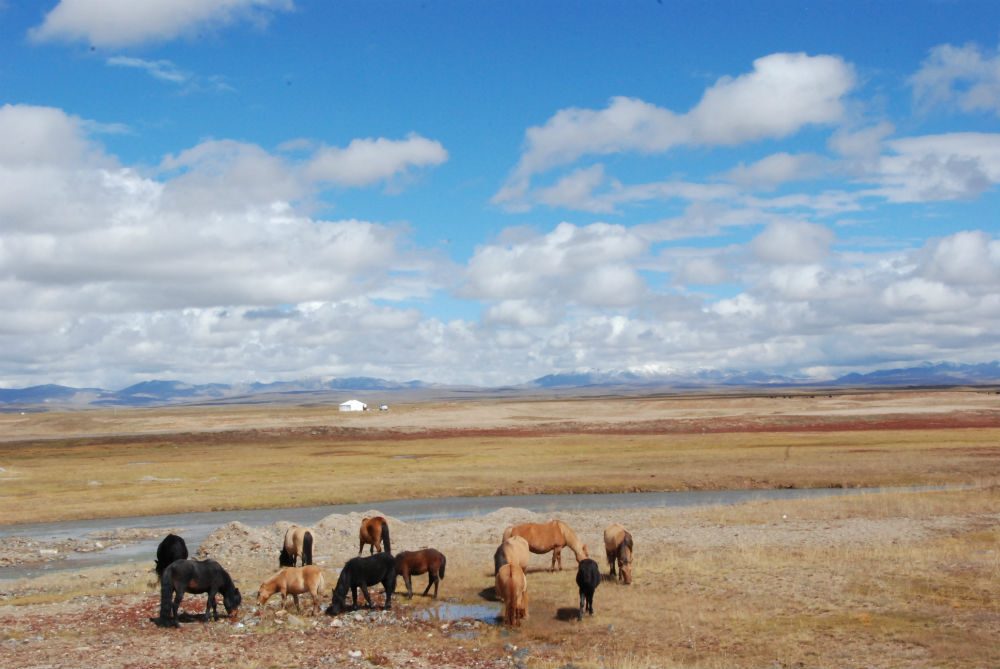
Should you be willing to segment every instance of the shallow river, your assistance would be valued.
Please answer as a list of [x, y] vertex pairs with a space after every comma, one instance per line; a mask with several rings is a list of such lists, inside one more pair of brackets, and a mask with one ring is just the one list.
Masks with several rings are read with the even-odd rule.
[[[104, 534], [120, 529], [147, 528], [173, 528], [183, 536], [192, 552], [215, 529], [232, 521], [237, 521], [253, 526], [266, 526], [281, 520], [292, 520], [299, 524], [313, 524], [331, 514], [344, 514], [375, 509], [405, 522], [439, 519], [457, 519], [487, 514], [505, 507], [524, 508], [538, 513], [600, 509], [733, 505], [755, 500], [796, 499], [825, 496], [870, 493], [899, 489], [867, 488], [844, 489], [801, 489], [710, 491], [463, 497], [383, 501], [310, 507], [193, 513], [0, 526], [0, 542], [6, 537], [17, 536], [39, 541], [62, 541], [70, 539], [84, 539], [93, 534]], [[70, 553], [64, 558], [45, 563], [0, 568], [0, 580], [29, 577], [51, 572], [136, 562], [153, 562], [157, 546], [162, 536], [90, 553]]]

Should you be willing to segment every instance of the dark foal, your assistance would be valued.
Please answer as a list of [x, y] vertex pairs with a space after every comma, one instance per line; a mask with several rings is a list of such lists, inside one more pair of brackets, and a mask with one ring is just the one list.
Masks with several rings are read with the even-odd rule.
[[189, 555], [187, 547], [183, 538], [175, 534], [170, 533], [162, 540], [157, 549], [155, 564], [155, 570], [158, 577], [162, 577], [164, 570], [173, 562], [179, 559], [187, 559]]
[[593, 599], [594, 593], [601, 581], [601, 576], [598, 564], [592, 559], [588, 558], [580, 561], [576, 577], [576, 581], [578, 585], [580, 598], [580, 602], [578, 618], [582, 620], [584, 609], [592, 616], [594, 612], [593, 607]]

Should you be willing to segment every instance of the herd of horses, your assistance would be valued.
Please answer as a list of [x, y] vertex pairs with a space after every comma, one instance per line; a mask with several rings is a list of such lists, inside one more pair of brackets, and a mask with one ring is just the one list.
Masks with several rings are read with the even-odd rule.
[[[590, 558], [587, 547], [564, 521], [552, 520], [545, 523], [524, 523], [506, 528], [494, 556], [495, 593], [504, 605], [503, 622], [516, 627], [527, 614], [528, 604], [526, 573], [530, 554], [552, 553], [551, 571], [562, 570], [561, 551], [568, 546], [578, 562], [576, 578], [579, 594], [578, 619], [586, 612], [593, 616], [593, 596], [602, 579], [598, 563]], [[385, 598], [384, 609], [389, 610], [398, 578], [403, 578], [408, 597], [413, 597], [412, 576], [428, 574], [428, 583], [422, 594], [427, 596], [433, 585], [435, 600], [446, 569], [447, 558], [435, 548], [401, 552], [392, 556], [389, 524], [383, 516], [362, 519], [359, 534], [359, 554], [345, 563], [339, 574], [326, 614], [334, 616], [347, 609], [347, 592], [351, 593], [351, 609], [359, 607], [359, 589], [369, 608], [374, 607], [369, 588], [381, 584]], [[205, 618], [219, 620], [216, 597], [221, 595], [227, 615], [231, 615], [242, 605], [241, 593], [228, 573], [217, 561], [190, 559], [184, 539], [170, 533], [158, 546], [155, 565], [161, 588], [160, 612], [157, 625], [177, 627], [179, 606], [185, 594], [207, 594]], [[311, 594], [313, 615], [318, 613], [325, 584], [323, 573], [313, 562], [314, 531], [293, 525], [286, 531], [279, 557], [280, 570], [258, 588], [257, 605], [262, 608], [273, 595], [281, 593], [283, 609], [288, 595], [292, 596], [297, 610], [301, 610], [298, 595]], [[633, 537], [622, 525], [615, 523], [606, 528], [603, 539], [609, 567], [609, 578], [626, 585], [632, 582]], [[370, 546], [369, 556], [362, 556], [365, 544]]]

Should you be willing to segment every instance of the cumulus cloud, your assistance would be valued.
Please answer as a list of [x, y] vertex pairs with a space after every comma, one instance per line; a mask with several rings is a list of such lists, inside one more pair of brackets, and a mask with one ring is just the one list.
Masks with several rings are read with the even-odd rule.
[[440, 143], [411, 133], [405, 140], [391, 140], [384, 138], [354, 139], [346, 148], [324, 147], [318, 150], [306, 168], [306, 173], [310, 179], [345, 186], [367, 186], [406, 173], [409, 169], [440, 165], [448, 159], [448, 153]]
[[[417, 311], [397, 303], [425, 296], [437, 286], [450, 264], [432, 252], [410, 248], [405, 229], [362, 220], [321, 220], [300, 212], [293, 202], [314, 187], [301, 166], [247, 143], [213, 139], [163, 159], [158, 172], [148, 173], [118, 163], [87, 135], [87, 124], [57, 109], [6, 105], [0, 109], [0, 341], [13, 376], [54, 355], [69, 378], [101, 373], [99, 367], [206, 375], [223, 368], [225, 378], [241, 367], [240, 356], [273, 372], [271, 356], [302, 372], [335, 366], [328, 354], [342, 333], [327, 326], [347, 308], [328, 306], [351, 303], [349, 323], [372, 335], [415, 328]], [[293, 352], [284, 350], [286, 340], [313, 352], [296, 367]], [[378, 304], [389, 296], [398, 306]]]
[[514, 208], [523, 207], [533, 176], [589, 155], [606, 155], [626, 152], [661, 153], [679, 145], [734, 145], [751, 141], [786, 137], [807, 125], [835, 123], [844, 115], [843, 99], [854, 86], [855, 79], [852, 67], [836, 56], [811, 56], [801, 53], [777, 53], [754, 60], [752, 72], [736, 77], [723, 77], [707, 90], [698, 104], [686, 113], [680, 114], [636, 98], [614, 97], [603, 110], [570, 108], [559, 111], [543, 125], [526, 130], [524, 150], [518, 163], [504, 185], [493, 197], [493, 203]]
[[490, 300], [549, 299], [560, 302], [571, 302], [593, 306], [626, 306], [638, 300], [645, 286], [631, 264], [647, 250], [647, 243], [624, 227], [600, 223], [582, 227], [562, 222], [550, 233], [518, 240], [514, 243], [485, 245], [477, 249], [468, 266], [464, 294], [469, 297]]
[[803, 222], [776, 222], [767, 226], [763, 232], [752, 240], [751, 249], [755, 257], [767, 263], [809, 264], [823, 260], [828, 254], [834, 238], [833, 232], [828, 228], [818, 224]]
[[945, 44], [934, 47], [918, 71], [909, 79], [915, 102], [919, 105], [926, 108], [942, 105], [954, 106], [965, 112], [990, 112], [1000, 116], [1000, 54], [996, 49], [985, 51], [975, 44], [960, 46]]
[[966, 199], [980, 195], [1000, 182], [1000, 134], [982, 133], [951, 133], [947, 134], [908, 137], [889, 141], [886, 145], [890, 152], [883, 155], [878, 163], [874, 179], [882, 184], [875, 192], [893, 202], [919, 202]]
[[823, 157], [813, 154], [792, 154], [781, 152], [766, 157], [748, 165], [742, 163], [726, 174], [726, 178], [743, 186], [753, 188], [772, 189], [785, 183], [793, 181], [813, 179], [823, 174], [827, 163]]
[[85, 41], [95, 46], [106, 47], [119, 47], [166, 41], [189, 34], [198, 29], [213, 28], [241, 21], [263, 24], [276, 12], [292, 10], [292, 0], [146, 0], [139, 2], [128, 0], [61, 0], [56, 6], [47, 13], [41, 25], [30, 30], [29, 37], [36, 42], [59, 41]]

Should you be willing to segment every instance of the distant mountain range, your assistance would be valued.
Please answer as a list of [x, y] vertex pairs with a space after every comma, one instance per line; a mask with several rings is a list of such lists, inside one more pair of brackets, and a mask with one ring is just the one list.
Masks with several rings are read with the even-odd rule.
[[115, 391], [96, 388], [77, 388], [49, 384], [16, 389], [0, 389], [0, 411], [54, 407], [135, 407], [177, 404], [233, 404], [307, 400], [311, 395], [316, 401], [331, 402], [335, 396], [347, 398], [354, 395], [403, 398], [406, 394], [429, 396], [510, 395], [543, 391], [579, 391], [665, 389], [747, 389], [813, 387], [914, 387], [1000, 384], [1000, 361], [979, 364], [927, 363], [912, 367], [880, 370], [868, 373], [852, 373], [830, 380], [805, 379], [758, 372], [711, 370], [680, 374], [646, 374], [628, 371], [588, 371], [547, 375], [522, 385], [499, 388], [487, 388], [439, 385], [420, 381], [396, 382], [367, 377], [264, 383], [194, 385], [172, 380], [149, 380]]

